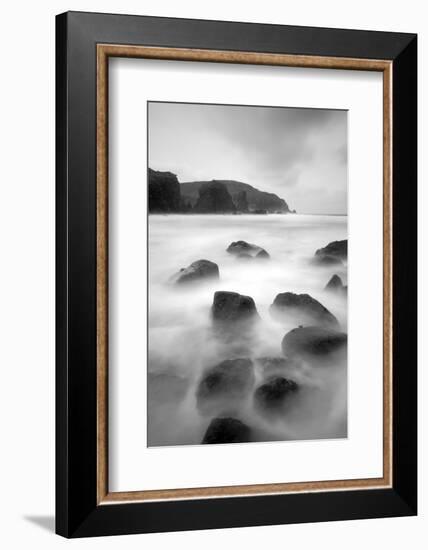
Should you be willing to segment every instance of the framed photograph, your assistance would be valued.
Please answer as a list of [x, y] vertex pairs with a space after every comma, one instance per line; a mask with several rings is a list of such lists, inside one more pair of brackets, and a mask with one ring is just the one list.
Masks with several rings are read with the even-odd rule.
[[56, 508], [57, 534], [75, 537], [415, 515], [417, 510], [416, 325], [416, 143], [417, 37], [409, 34], [70, 12], [57, 16], [57, 150], [57, 313]]

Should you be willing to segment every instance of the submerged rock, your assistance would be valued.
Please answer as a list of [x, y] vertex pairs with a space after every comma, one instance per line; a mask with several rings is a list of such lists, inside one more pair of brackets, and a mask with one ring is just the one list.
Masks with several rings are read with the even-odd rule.
[[213, 304], [211, 310], [213, 320], [217, 323], [228, 322], [245, 322], [258, 320], [259, 316], [253, 299], [248, 296], [240, 295], [239, 293], [226, 291], [217, 291], [214, 295]]
[[232, 406], [234, 405], [234, 401], [243, 397], [252, 389], [255, 381], [254, 367], [252, 361], [247, 358], [239, 358], [224, 361], [207, 370], [199, 383], [196, 392], [197, 402], [199, 407], [204, 409], [209, 408], [213, 403], [221, 409], [227, 401], [232, 400]]
[[328, 358], [331, 354], [346, 353], [347, 345], [347, 334], [330, 328], [314, 326], [296, 328], [287, 333], [282, 340], [282, 348], [284, 355], [291, 357], [302, 357], [307, 359], [320, 358]]
[[295, 294], [291, 292], [285, 292], [277, 295], [273, 303], [270, 307], [270, 314], [276, 319], [281, 320], [283, 319], [288, 320], [291, 314], [296, 324], [303, 324], [314, 321], [322, 325], [333, 326], [339, 326], [338, 321], [334, 315], [318, 301], [307, 294]]
[[257, 245], [246, 242], [247, 241], [240, 241], [232, 242], [227, 249], [227, 252], [236, 255], [241, 258], [243, 254], [248, 255], [252, 257], [265, 258], [269, 258], [269, 253], [261, 247]]
[[347, 289], [347, 287], [343, 285], [343, 283], [340, 277], [336, 274], [334, 274], [329, 281], [326, 286], [324, 290], [337, 293], [346, 293]]
[[182, 269], [175, 275], [173, 277], [174, 282], [179, 284], [211, 279], [219, 279], [219, 269], [217, 264], [208, 260], [203, 259], [194, 262], [187, 267]]
[[245, 424], [239, 420], [229, 417], [224, 417], [222, 418], [214, 418], [209, 425], [202, 441], [203, 444], [239, 443], [245, 442], [249, 442], [251, 437], [251, 429]]
[[347, 256], [348, 240], [343, 240], [341, 241], [334, 241], [328, 244], [326, 247], [318, 249], [315, 253], [315, 256], [320, 257], [330, 257], [337, 258], [343, 260], [347, 260]]
[[295, 395], [299, 387], [297, 383], [292, 380], [279, 376], [274, 376], [256, 389], [254, 396], [254, 400], [256, 406], [270, 412], [275, 412], [284, 411], [284, 406], [290, 402], [290, 398]]

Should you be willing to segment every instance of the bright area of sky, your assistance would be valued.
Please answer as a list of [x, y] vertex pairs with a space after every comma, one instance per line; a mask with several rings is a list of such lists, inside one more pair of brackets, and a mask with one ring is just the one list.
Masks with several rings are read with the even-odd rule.
[[247, 183], [261, 190], [275, 193], [286, 200], [290, 208], [302, 213], [347, 214], [347, 111], [274, 107], [258, 107], [150, 102], [149, 107], [149, 165], [152, 169], [176, 173], [180, 182], [218, 179], [235, 180]]

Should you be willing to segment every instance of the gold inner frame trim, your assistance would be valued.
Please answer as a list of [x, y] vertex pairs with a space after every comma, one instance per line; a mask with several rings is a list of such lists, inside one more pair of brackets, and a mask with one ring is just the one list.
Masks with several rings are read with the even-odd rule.
[[[392, 77], [393, 63], [389, 61], [331, 57], [175, 48], [97, 44], [97, 250], [97, 502], [99, 506], [111, 503], [231, 497], [271, 494], [384, 488], [392, 486], [392, 414], [393, 410], [392, 395]], [[383, 476], [378, 478], [263, 484], [232, 486], [120, 492], [109, 492], [108, 483], [108, 61], [109, 57], [119, 57], [263, 65], [351, 70], [375, 71], [383, 73]]]

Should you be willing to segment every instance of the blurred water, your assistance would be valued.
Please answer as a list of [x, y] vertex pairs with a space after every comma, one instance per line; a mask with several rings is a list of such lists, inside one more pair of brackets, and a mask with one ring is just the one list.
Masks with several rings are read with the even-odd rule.
[[[252, 297], [262, 319], [253, 345], [246, 355], [252, 358], [264, 356], [281, 357], [281, 341], [286, 332], [296, 326], [292, 319], [280, 324], [270, 317], [269, 308], [278, 292], [307, 293], [321, 302], [338, 318], [342, 331], [347, 332], [347, 310], [346, 297], [325, 292], [324, 288], [331, 276], [337, 272], [346, 285], [346, 266], [319, 267], [309, 263], [316, 249], [326, 246], [330, 241], [347, 239], [347, 216], [289, 215], [150, 215], [149, 220], [149, 328], [148, 403], [148, 446], [162, 445], [199, 444], [211, 419], [201, 414], [196, 407], [195, 390], [204, 370], [234, 354], [213, 337], [210, 314], [214, 291], [219, 290], [235, 291]], [[223, 412], [233, 414], [250, 425], [260, 441], [336, 437], [346, 437], [346, 365], [341, 364], [319, 369], [306, 366], [289, 375], [306, 387], [315, 389], [294, 413], [285, 418], [267, 419], [255, 413], [251, 396], [235, 410]], [[169, 283], [170, 276], [200, 258], [218, 263], [221, 280], [181, 288]], [[228, 245], [235, 240], [243, 240], [265, 248], [272, 258], [265, 261], [241, 261], [225, 251]], [[263, 375], [257, 372], [256, 388]]]

